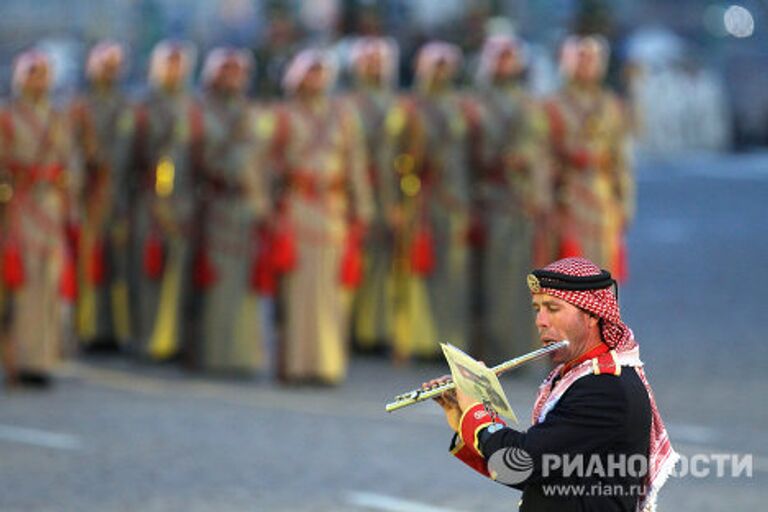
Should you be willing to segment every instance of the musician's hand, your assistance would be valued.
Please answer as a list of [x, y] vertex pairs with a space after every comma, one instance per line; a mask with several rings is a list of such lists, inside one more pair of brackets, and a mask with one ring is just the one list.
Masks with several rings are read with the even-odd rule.
[[[462, 413], [457, 400], [455, 390], [450, 390], [432, 399], [436, 402], [443, 408], [447, 422], [451, 429], [457, 432], [459, 428], [459, 424]], [[452, 378], [448, 375], [435, 379], [431, 380], [422, 384], [422, 389], [427, 390], [441, 385]]]

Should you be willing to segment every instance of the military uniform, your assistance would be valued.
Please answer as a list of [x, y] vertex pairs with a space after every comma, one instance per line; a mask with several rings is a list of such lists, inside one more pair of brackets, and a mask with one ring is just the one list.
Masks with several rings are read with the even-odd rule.
[[2, 255], [4, 302], [2, 327], [12, 347], [12, 363], [19, 374], [49, 375], [60, 356], [65, 333], [64, 300], [74, 300], [76, 291], [74, 279], [74, 259], [64, 233], [70, 216], [75, 218], [74, 199], [78, 183], [67, 115], [53, 107], [45, 98], [35, 102], [20, 96], [4, 108], [0, 116], [2, 124], [2, 142], [0, 149], [3, 170], [6, 175]]
[[139, 351], [157, 359], [165, 359], [176, 355], [183, 347], [183, 337], [187, 318], [185, 312], [190, 292], [191, 243], [196, 202], [193, 171], [193, 150], [199, 148], [202, 125], [200, 107], [191, 96], [182, 92], [173, 93], [157, 90], [137, 107], [137, 133], [136, 146], [140, 189], [137, 195], [134, 218], [135, 264], [139, 270], [136, 280], [136, 338], [139, 345]]
[[627, 271], [623, 240], [624, 233], [634, 214], [634, 181], [629, 159], [629, 124], [622, 105], [617, 97], [600, 84], [607, 62], [608, 44], [596, 37], [580, 37], [572, 36], [563, 46], [561, 62], [567, 81], [562, 90], [547, 101], [546, 106], [550, 125], [557, 201], [560, 253], [561, 257], [581, 255], [612, 271], [619, 280], [625, 279]]
[[365, 225], [371, 216], [371, 193], [366, 171], [366, 156], [359, 119], [348, 104], [328, 98], [318, 98], [309, 104], [301, 100], [291, 101], [280, 110], [280, 144], [275, 153], [280, 154], [279, 176], [282, 186], [278, 216], [281, 229], [289, 229], [295, 249], [295, 267], [287, 273], [282, 286], [284, 313], [281, 346], [281, 374], [287, 380], [319, 379], [329, 383], [339, 382], [346, 374], [347, 350], [350, 322], [351, 293], [361, 276], [353, 276], [355, 259], [360, 257], [361, 242], [358, 222]]
[[[608, 468], [611, 460], [627, 460], [631, 457], [646, 457], [650, 440], [651, 408], [647, 392], [640, 377], [631, 367], [617, 367], [612, 355], [605, 351], [603, 356], [590, 354], [584, 360], [594, 368], [593, 373], [577, 380], [547, 414], [545, 419], [523, 432], [507, 427], [500, 428], [504, 421], [493, 420], [480, 405], [470, 409], [461, 425], [461, 435], [455, 436], [452, 448], [453, 454], [484, 475], [523, 491], [519, 511], [597, 511], [634, 512], [643, 491], [643, 475], [602, 475], [599, 471], [586, 475], [565, 475], [562, 468], [544, 469], [543, 456], [583, 456], [588, 462], [596, 453], [603, 468]], [[501, 454], [510, 449], [520, 449], [533, 464], [530, 475], [520, 482], [505, 481], [504, 467], [496, 464], [497, 452]], [[584, 487], [584, 496], [574, 496], [550, 491], [560, 485], [563, 490], [569, 485], [575, 488]], [[613, 494], [602, 496], [596, 489], [610, 487]], [[467, 439], [477, 439], [476, 448], [467, 446]]]
[[387, 142], [385, 123], [386, 115], [394, 106], [396, 97], [392, 91], [384, 87], [362, 86], [348, 98], [362, 122], [364, 142], [368, 158], [368, 177], [373, 193], [373, 212], [366, 239], [365, 252], [365, 275], [355, 298], [353, 322], [354, 339], [361, 348], [365, 349], [389, 347], [392, 334], [392, 276], [394, 244], [392, 218], [396, 207], [397, 195], [393, 148]]
[[[545, 336], [566, 334], [573, 339], [558, 363], [539, 387], [532, 413], [532, 424], [525, 432], [509, 427], [482, 403], [464, 404], [452, 444], [453, 454], [479, 472], [499, 482], [523, 490], [521, 511], [588, 510], [592, 511], [653, 512], [655, 508], [658, 492], [672, 472], [679, 457], [672, 446], [640, 357], [640, 349], [632, 331], [622, 320], [614, 289], [616, 283], [611, 274], [584, 258], [573, 257], [559, 260], [529, 274], [527, 280], [537, 311], [537, 325]], [[561, 310], [567, 304], [570, 312], [596, 321], [578, 326], [572, 323], [567, 328], [554, 321], [548, 309], [553, 302]]]
[[227, 96], [208, 91], [202, 103], [202, 160], [199, 164], [200, 196], [200, 232], [196, 244], [193, 266], [193, 282], [200, 296], [199, 363], [203, 369], [218, 371], [254, 371], [263, 366], [264, 327], [261, 320], [261, 300], [251, 281], [252, 268], [258, 252], [257, 226], [269, 214], [269, 204], [264, 157], [258, 132], [261, 115], [243, 96]]
[[78, 263], [79, 287], [76, 322], [78, 336], [86, 347], [98, 342], [116, 342], [125, 346], [131, 338], [131, 326], [128, 291], [129, 272], [128, 247], [130, 201], [128, 175], [135, 124], [132, 108], [127, 99], [116, 87], [105, 88], [94, 87], [89, 93], [75, 102], [72, 109], [73, 127], [77, 145], [84, 162], [85, 173], [84, 180], [82, 232], [78, 251], [81, 256]]
[[282, 325], [280, 353], [280, 374], [285, 381], [319, 381], [329, 384], [339, 383], [346, 376], [351, 297], [362, 278], [362, 238], [371, 216], [372, 203], [370, 185], [366, 176], [367, 162], [362, 130], [358, 116], [348, 103], [329, 96], [328, 90], [335, 81], [336, 63], [328, 53], [315, 49], [306, 49], [294, 57], [283, 78], [283, 85], [291, 99], [278, 109], [274, 149], [278, 197], [274, 252], [282, 261], [277, 265], [285, 275], [281, 285]]

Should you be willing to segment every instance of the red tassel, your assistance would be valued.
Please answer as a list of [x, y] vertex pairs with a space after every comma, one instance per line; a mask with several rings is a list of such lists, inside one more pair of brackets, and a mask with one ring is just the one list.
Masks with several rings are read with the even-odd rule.
[[206, 290], [213, 286], [217, 280], [217, 275], [215, 267], [206, 248], [200, 247], [195, 256], [193, 267], [193, 281], [195, 286], [201, 290]]
[[296, 249], [294, 235], [292, 231], [286, 224], [277, 229], [273, 235], [272, 244], [272, 265], [275, 271], [279, 273], [286, 273], [295, 269], [297, 261]]
[[349, 230], [341, 260], [340, 279], [343, 286], [349, 289], [355, 289], [361, 284], [363, 277], [363, 261], [362, 238], [362, 229], [357, 226], [353, 226]]
[[158, 280], [162, 275], [164, 267], [164, 263], [165, 257], [163, 243], [159, 235], [153, 232], [149, 234], [145, 242], [143, 258], [143, 265], [146, 276], [152, 280]]
[[94, 243], [92, 247], [90, 257], [87, 263], [87, 277], [90, 283], [97, 286], [104, 284], [106, 274], [105, 255], [105, 248], [103, 239], [99, 238], [94, 241]]
[[269, 230], [263, 229], [258, 232], [258, 247], [253, 262], [250, 275], [250, 281], [251, 289], [260, 294], [266, 296], [274, 296], [277, 289], [277, 282], [272, 255], [272, 242]]
[[13, 241], [7, 241], [3, 248], [2, 259], [2, 276], [3, 282], [6, 288], [12, 291], [21, 288], [25, 281], [25, 274], [23, 260], [20, 249], [17, 243]]
[[74, 255], [71, 250], [67, 249], [65, 252], [64, 264], [60, 278], [60, 296], [67, 301], [72, 302], [76, 300], [78, 292], [77, 277], [77, 270]]
[[422, 227], [415, 234], [411, 247], [410, 256], [412, 271], [417, 274], [424, 276], [431, 274], [434, 269], [435, 264], [434, 243], [431, 231], [428, 228]]
[[568, 235], [561, 240], [559, 254], [558, 259], [573, 257], [581, 257], [583, 253], [581, 246], [579, 242], [575, 237]]
[[626, 281], [628, 277], [628, 260], [626, 244], [624, 237], [622, 236], [615, 254], [615, 260], [612, 266], [614, 279], [622, 283]]

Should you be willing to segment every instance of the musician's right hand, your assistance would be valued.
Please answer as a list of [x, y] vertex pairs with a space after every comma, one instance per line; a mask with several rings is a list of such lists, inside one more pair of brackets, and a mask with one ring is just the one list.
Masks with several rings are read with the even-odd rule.
[[[451, 429], [458, 432], [462, 412], [459, 406], [456, 395], [455, 390], [450, 390], [432, 399], [443, 408], [447, 422]], [[422, 389], [427, 390], [437, 387], [444, 384], [451, 379], [451, 375], [446, 375], [439, 378], [431, 380], [422, 384]]]

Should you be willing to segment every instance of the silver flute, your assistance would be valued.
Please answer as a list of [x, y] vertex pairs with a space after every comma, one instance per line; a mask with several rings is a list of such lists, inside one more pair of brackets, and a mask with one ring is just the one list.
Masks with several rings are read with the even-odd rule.
[[[418, 403], [433, 398], [442, 394], [455, 388], [455, 384], [453, 380], [449, 378], [445, 383], [433, 388], [427, 389], [415, 389], [406, 393], [396, 396], [393, 401], [385, 406], [386, 412], [392, 412], [413, 404]], [[558, 342], [550, 343], [543, 347], [502, 363], [490, 369], [498, 376], [508, 371], [540, 358], [551, 352], [567, 347], [569, 343], [566, 339]]]

